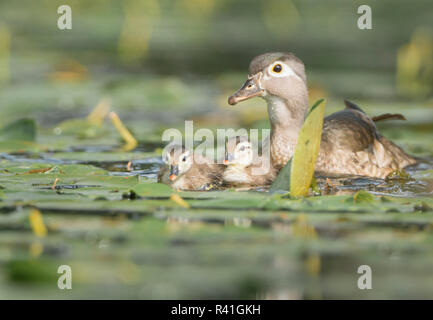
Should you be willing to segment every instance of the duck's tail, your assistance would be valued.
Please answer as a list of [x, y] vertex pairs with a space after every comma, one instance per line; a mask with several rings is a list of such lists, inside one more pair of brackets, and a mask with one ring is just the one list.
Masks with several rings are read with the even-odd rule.
[[[378, 116], [372, 117], [370, 118], [375, 122], [386, 120], [406, 120], [406, 118], [401, 114], [394, 114], [387, 113]], [[361, 112], [365, 114], [365, 113], [359, 106], [352, 102], [348, 100], [344, 100], [344, 101], [346, 108], [346, 109], [350, 109], [355, 110]]]
[[371, 117], [371, 119], [375, 122], [386, 120], [406, 120], [406, 118], [401, 114], [393, 114], [387, 113], [377, 116]]

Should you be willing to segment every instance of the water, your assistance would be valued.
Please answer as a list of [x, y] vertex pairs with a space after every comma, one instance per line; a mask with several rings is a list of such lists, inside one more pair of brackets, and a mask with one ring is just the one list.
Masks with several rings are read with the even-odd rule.
[[[399, 197], [419, 197], [432, 196], [433, 192], [432, 181], [431, 176], [426, 179], [417, 179], [423, 171], [429, 170], [433, 170], [433, 158], [420, 158], [418, 163], [405, 169], [408, 177], [390, 179], [386, 180], [381, 179], [346, 175], [336, 176], [331, 177], [329, 181], [332, 185], [327, 184], [326, 177], [317, 177], [317, 181], [322, 193], [332, 195], [350, 194], [360, 190], [365, 190], [377, 195], [385, 195]], [[57, 152], [64, 152], [109, 153], [119, 149], [119, 145], [102, 145], [100, 146], [73, 146], [69, 147], [64, 150], [51, 151], [47, 153], [32, 154], [28, 153], [0, 154], [0, 159], [5, 159], [9, 161], [54, 164], [83, 164], [92, 165], [108, 171], [115, 176], [131, 176], [138, 175], [156, 181], [158, 172], [163, 163], [161, 157], [152, 157], [134, 160], [131, 161], [130, 170], [128, 170], [128, 161], [103, 161], [58, 160], [50, 156]], [[153, 150], [151, 145], [147, 144], [142, 144], [133, 152], [149, 152]], [[258, 189], [258, 191], [266, 191], [266, 189]]]

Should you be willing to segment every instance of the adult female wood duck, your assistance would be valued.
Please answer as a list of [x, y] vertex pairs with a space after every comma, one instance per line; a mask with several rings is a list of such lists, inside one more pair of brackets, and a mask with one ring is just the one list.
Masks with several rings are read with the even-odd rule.
[[[248, 78], [244, 85], [228, 99], [229, 104], [234, 105], [239, 102], [257, 96], [264, 98], [267, 103], [269, 117], [271, 125], [271, 161], [276, 168], [281, 169], [292, 156], [298, 139], [298, 135], [309, 107], [306, 76], [303, 62], [292, 53], [276, 52], [278, 53], [265, 53], [254, 58], [250, 64]], [[316, 166], [316, 171], [324, 174], [350, 174], [384, 178], [392, 172], [416, 163], [415, 159], [408, 155], [399, 147], [379, 134], [374, 122], [362, 109], [346, 100], [346, 109], [332, 114], [325, 118], [323, 128], [321, 144]]]

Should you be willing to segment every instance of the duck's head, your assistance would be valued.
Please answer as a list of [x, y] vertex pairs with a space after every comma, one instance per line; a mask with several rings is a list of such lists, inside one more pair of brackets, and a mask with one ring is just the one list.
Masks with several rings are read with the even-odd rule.
[[247, 80], [239, 90], [229, 97], [228, 102], [231, 106], [240, 102], [256, 96], [260, 96], [266, 99], [275, 97], [289, 101], [295, 99], [299, 100], [299, 96], [307, 92], [307, 88], [305, 70], [303, 62], [292, 53], [280, 52], [274, 53], [265, 53], [254, 58], [251, 62], [249, 68], [249, 75]]
[[227, 165], [238, 165], [246, 167], [251, 165], [253, 161], [253, 153], [252, 144], [249, 142], [247, 137], [236, 136], [228, 139], [226, 143], [226, 150], [224, 164]]
[[187, 172], [191, 167], [193, 163], [193, 156], [191, 152], [181, 145], [171, 145], [168, 150], [163, 157], [164, 162], [168, 165], [169, 169], [169, 178], [172, 182]]

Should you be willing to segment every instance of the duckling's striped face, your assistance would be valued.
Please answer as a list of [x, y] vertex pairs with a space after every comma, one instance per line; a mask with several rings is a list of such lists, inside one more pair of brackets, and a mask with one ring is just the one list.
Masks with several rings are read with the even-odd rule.
[[184, 147], [174, 147], [168, 152], [164, 156], [164, 161], [169, 167], [169, 178], [172, 182], [187, 172], [191, 167], [193, 163], [193, 159], [192, 154], [189, 150], [185, 150]]
[[239, 165], [247, 167], [251, 165], [253, 161], [253, 153], [252, 144], [248, 141], [241, 141], [236, 144], [233, 140], [229, 140], [226, 145], [226, 155], [224, 163], [227, 165]]

